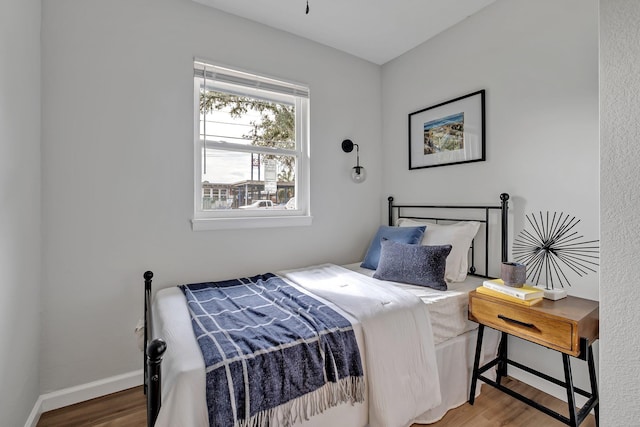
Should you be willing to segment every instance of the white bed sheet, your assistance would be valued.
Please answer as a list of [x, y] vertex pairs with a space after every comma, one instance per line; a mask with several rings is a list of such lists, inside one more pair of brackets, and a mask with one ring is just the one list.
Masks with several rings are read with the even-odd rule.
[[[468, 293], [482, 285], [484, 278], [473, 276], [468, 276], [464, 282], [447, 283], [448, 291], [435, 290], [427, 287], [388, 281], [380, 281], [390, 286], [407, 291], [417, 296], [427, 305], [430, 315], [435, 345], [474, 329], [478, 326], [475, 322], [468, 320]], [[372, 277], [376, 270], [369, 269], [360, 267], [360, 262], [343, 266], [353, 271]]]
[[[178, 287], [171, 287], [159, 291], [154, 300], [154, 327], [157, 335], [168, 343], [162, 366], [162, 406], [156, 422], [157, 427], [208, 427], [204, 365], [199, 347], [194, 337], [184, 295]], [[415, 418], [412, 422], [431, 423], [440, 419], [450, 409], [466, 402], [470, 385], [470, 373], [474, 355], [476, 330], [469, 331], [475, 324], [467, 325], [457, 328], [462, 334], [436, 344], [436, 360], [442, 401], [440, 405]], [[363, 404], [345, 404], [334, 407], [298, 425], [306, 427], [318, 427], [332, 425], [350, 427], [366, 426], [368, 422], [368, 401]], [[441, 313], [451, 307], [459, 307], [458, 303], [464, 305], [464, 316], [466, 320], [466, 293], [479, 285], [474, 278], [450, 287], [452, 292], [461, 294], [451, 297], [431, 298], [424, 289], [407, 289], [429, 304], [429, 313], [439, 313], [431, 316], [432, 321], [445, 316]], [[488, 359], [496, 353], [499, 334], [487, 328], [483, 348], [483, 359]], [[439, 336], [444, 337], [456, 329], [449, 326], [447, 321], [440, 322], [436, 320], [436, 324], [443, 323]], [[362, 329], [356, 321], [354, 327], [359, 345], [363, 342]], [[359, 266], [354, 264], [347, 267], [360, 273]], [[373, 271], [364, 269], [365, 275], [372, 275]], [[363, 356], [363, 363], [365, 370], [367, 361]], [[393, 283], [401, 288], [409, 286]]]

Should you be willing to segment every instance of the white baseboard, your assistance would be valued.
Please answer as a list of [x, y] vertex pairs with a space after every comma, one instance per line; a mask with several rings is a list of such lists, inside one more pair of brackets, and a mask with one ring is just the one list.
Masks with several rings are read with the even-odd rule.
[[42, 396], [39, 396], [26, 422], [25, 423], [25, 427], [36, 427], [42, 413]]
[[44, 394], [39, 397], [24, 427], [36, 427], [38, 421], [42, 413], [110, 394], [120, 391], [142, 385], [143, 381], [143, 370], [139, 370], [116, 376]]

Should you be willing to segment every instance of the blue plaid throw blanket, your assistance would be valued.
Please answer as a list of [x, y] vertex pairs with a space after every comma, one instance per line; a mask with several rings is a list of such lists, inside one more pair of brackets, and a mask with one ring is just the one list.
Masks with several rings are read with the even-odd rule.
[[179, 286], [186, 296], [195, 334], [204, 358], [206, 369], [207, 402], [210, 426], [266, 427], [276, 425], [287, 425], [314, 415], [343, 402], [363, 402], [365, 393], [362, 366], [353, 328], [349, 321], [327, 305], [303, 292], [271, 273], [254, 277]]

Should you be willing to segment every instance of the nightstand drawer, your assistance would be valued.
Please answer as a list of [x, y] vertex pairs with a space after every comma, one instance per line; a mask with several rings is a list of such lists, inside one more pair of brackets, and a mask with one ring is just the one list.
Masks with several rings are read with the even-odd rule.
[[495, 302], [488, 299], [473, 297], [470, 302], [469, 313], [471, 320], [518, 337], [555, 349], [568, 352], [575, 352], [574, 343], [574, 326], [571, 322], [561, 319], [550, 317], [532, 310], [528, 307], [501, 302]]

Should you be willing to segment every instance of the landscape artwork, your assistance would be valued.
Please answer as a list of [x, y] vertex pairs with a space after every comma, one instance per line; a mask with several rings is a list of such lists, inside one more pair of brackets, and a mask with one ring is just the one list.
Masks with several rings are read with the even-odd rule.
[[408, 114], [408, 150], [409, 170], [484, 161], [486, 157], [485, 136], [485, 89], [427, 107]]
[[464, 148], [464, 112], [460, 112], [446, 117], [424, 123], [424, 154], [427, 155], [439, 153], [445, 151], [449, 151], [460, 150]]

